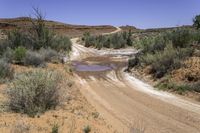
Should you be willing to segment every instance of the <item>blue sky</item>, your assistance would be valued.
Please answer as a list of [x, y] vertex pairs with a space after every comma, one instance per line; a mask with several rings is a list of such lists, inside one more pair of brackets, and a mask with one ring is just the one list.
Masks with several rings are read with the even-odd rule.
[[118, 26], [123, 25], [132, 25], [141, 28], [167, 27], [175, 26], [186, 25], [192, 24], [192, 20], [196, 14], [200, 14], [200, 0], [0, 0], [0, 18], [9, 18], [23, 16], [29, 16], [32, 12], [32, 7], [39, 7], [46, 15], [46, 19], [53, 20], [73, 24], [98, 25], [106, 24]]

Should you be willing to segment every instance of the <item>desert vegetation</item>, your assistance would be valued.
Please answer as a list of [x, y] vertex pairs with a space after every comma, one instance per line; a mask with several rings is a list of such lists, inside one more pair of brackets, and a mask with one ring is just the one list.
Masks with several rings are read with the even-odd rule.
[[24, 66], [41, 67], [45, 67], [47, 62], [56, 63], [61, 62], [61, 58], [68, 55], [71, 50], [71, 42], [68, 37], [60, 36], [56, 34], [52, 31], [47, 28], [44, 21], [44, 17], [40, 10], [34, 7], [35, 14], [35, 18], [29, 20], [32, 24], [29, 30], [25, 31], [19, 28], [12, 31], [6, 31], [6, 38], [0, 40], [0, 82], [3, 83], [12, 79], [11, 84], [8, 90], [8, 101], [9, 109], [15, 112], [20, 113], [26, 114], [33, 117], [37, 114], [43, 113], [47, 110], [54, 108], [60, 103], [61, 96], [59, 95], [61, 86], [60, 85], [61, 81], [62, 83], [61, 75], [55, 72], [41, 69], [27, 72], [18, 73], [14, 74], [14, 69], [12, 65]]
[[132, 33], [130, 29], [129, 32], [125, 31], [121, 33], [111, 34], [113, 35], [106, 35], [102, 36], [104, 35], [94, 36], [90, 35], [90, 33], [85, 33], [83, 38], [82, 39], [83, 43], [84, 41], [84, 46], [87, 47], [94, 47], [98, 49], [105, 48], [113, 48], [115, 49], [124, 48], [128, 46], [132, 46], [132, 41], [131, 37]]
[[177, 83], [177, 84], [170, 80], [170, 76], [174, 71], [182, 68], [185, 67], [184, 61], [185, 61], [192, 57], [199, 57], [199, 51], [200, 49], [199, 44], [200, 34], [198, 28], [199, 21], [199, 17], [197, 16], [194, 20], [194, 28], [183, 27], [172, 29], [174, 30], [167, 31], [150, 36], [145, 36], [133, 42], [134, 46], [140, 50], [136, 56], [131, 58], [129, 61], [129, 69], [133, 68], [143, 70], [141, 69], [145, 69], [147, 73], [151, 75], [156, 79], [165, 79], [165, 81], [160, 83], [159, 83], [158, 87], [164, 89], [168, 89], [173, 90], [179, 92], [187, 91], [188, 90], [192, 91], [199, 92], [199, 87], [196, 85], [199, 84], [200, 80], [196, 80], [195, 82], [190, 82], [186, 83], [185, 81], [182, 83]]
[[34, 9], [35, 13], [35, 19], [29, 19], [29, 20], [32, 24], [30, 28], [26, 31], [23, 30], [19, 28], [12, 31], [6, 31], [7, 37], [8, 38], [0, 40], [0, 54], [1, 58], [4, 58], [4, 60], [14, 64], [25, 65], [35, 66], [36, 67], [45, 65], [45, 62], [51, 62], [52, 60], [55, 62], [59, 62], [62, 56], [67, 56], [71, 50], [71, 42], [69, 38], [68, 37], [60, 36], [49, 30], [45, 24], [43, 15], [39, 9]]
[[52, 71], [39, 70], [35, 70], [33, 71], [24, 73], [16, 75], [16, 76], [8, 92], [9, 98], [9, 105], [10, 109], [16, 112], [24, 113], [29, 115], [30, 116], [34, 116], [38, 113], [42, 113], [49, 109], [54, 108], [58, 105], [60, 101], [60, 97], [59, 92], [61, 88], [60, 84], [62, 81], [61, 75], [57, 73]]

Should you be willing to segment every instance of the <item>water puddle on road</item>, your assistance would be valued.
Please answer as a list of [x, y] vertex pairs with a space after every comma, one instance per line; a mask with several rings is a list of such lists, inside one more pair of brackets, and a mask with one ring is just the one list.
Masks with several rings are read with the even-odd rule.
[[112, 65], [108, 65], [94, 64], [85, 64], [78, 62], [80, 63], [75, 62], [77, 63], [73, 63], [74, 68], [76, 71], [83, 72], [93, 72], [108, 71], [114, 69], [115, 66], [111, 64]]

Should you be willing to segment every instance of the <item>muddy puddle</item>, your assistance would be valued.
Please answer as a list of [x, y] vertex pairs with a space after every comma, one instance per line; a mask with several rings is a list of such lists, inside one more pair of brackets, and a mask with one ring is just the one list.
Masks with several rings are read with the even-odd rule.
[[75, 70], [75, 71], [84, 72], [93, 72], [108, 71], [114, 69], [115, 69], [115, 65], [113, 64], [105, 64], [107, 65], [103, 64], [90, 64], [78, 62], [74, 62], [73, 65], [73, 66]]

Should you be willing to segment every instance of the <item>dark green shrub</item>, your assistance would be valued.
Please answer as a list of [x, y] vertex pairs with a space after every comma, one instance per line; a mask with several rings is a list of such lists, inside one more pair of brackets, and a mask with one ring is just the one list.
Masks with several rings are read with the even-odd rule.
[[58, 60], [60, 56], [59, 55], [57, 51], [50, 49], [52, 48], [48, 48], [46, 49], [42, 48], [41, 50], [40, 48], [39, 54], [42, 55], [45, 61], [50, 62], [53, 60], [57, 59]]
[[123, 48], [126, 46], [126, 41], [121, 34], [115, 34], [111, 35], [110, 39], [111, 37], [111, 44], [112, 48], [116, 49]]
[[86, 36], [85, 41], [85, 47], [95, 46], [96, 42], [96, 40], [94, 36]]
[[140, 61], [146, 66], [147, 65], [151, 65], [151, 72], [156, 78], [160, 78], [164, 76], [167, 72], [173, 69], [179, 68], [181, 64], [181, 59], [179, 55], [179, 53], [176, 49], [175, 50], [171, 44], [168, 44], [164, 51], [158, 51], [154, 54], [150, 54], [148, 53], [140, 57]]
[[20, 46], [18, 47], [14, 50], [14, 59], [17, 64], [22, 64], [26, 55], [26, 51], [28, 51], [23, 47]]
[[50, 47], [55, 50], [59, 52], [68, 52], [69, 53], [70, 52], [72, 48], [72, 44], [69, 38], [68, 37], [60, 36], [56, 36], [58, 37], [54, 37], [53, 41]]
[[128, 34], [127, 32], [117, 33], [116, 34], [101, 36], [103, 35], [97, 36], [91, 36], [91, 35], [87, 33], [87, 34], [85, 33], [83, 38], [81, 39], [84, 41], [85, 45], [85, 47], [88, 47], [93, 46], [98, 49], [100, 49], [104, 47], [107, 48], [115, 48], [113, 49], [125, 48], [127, 46], [132, 46], [132, 42], [131, 37], [132, 36], [131, 31]]
[[52, 129], [51, 133], [58, 133], [59, 126], [57, 125], [59, 124], [54, 124], [52, 128]]
[[5, 51], [2, 56], [2, 58], [8, 62], [8, 63], [12, 63], [12, 62], [14, 58], [14, 51], [10, 48], [8, 47]]
[[128, 62], [128, 70], [129, 70], [134, 67], [138, 65], [139, 63], [139, 59], [137, 55], [136, 56], [129, 59]]
[[133, 44], [132, 38], [130, 37], [132, 37], [132, 33], [131, 30], [129, 30], [128, 35], [126, 41], [127, 39], [127, 44], [128, 46], [132, 46]]
[[46, 110], [53, 109], [59, 104], [60, 100], [60, 92], [61, 88], [60, 84], [62, 80], [61, 75], [60, 75], [56, 72], [44, 70], [35, 70], [16, 75], [16, 76], [8, 92], [9, 100], [9, 106], [11, 110], [16, 112], [28, 114], [30, 116], [34, 116], [38, 113], [42, 113], [46, 111]]
[[2, 56], [5, 51], [8, 47], [8, 41], [6, 40], [1, 40], [0, 38], [0, 56]]
[[190, 85], [186, 84], [182, 84], [170, 83], [172, 82], [168, 83], [169, 82], [165, 83], [160, 83], [157, 85], [155, 86], [159, 88], [159, 89], [166, 90], [171, 90], [177, 92], [178, 94], [182, 94], [187, 91], [190, 90], [191, 86], [190, 88]]
[[167, 90], [172, 90], [179, 93], [180, 94], [182, 94], [187, 91], [194, 91], [199, 93], [200, 91], [200, 82], [190, 83], [191, 84], [187, 83], [183, 84], [170, 83], [166, 82], [167, 83], [159, 83], [156, 87], [160, 88], [158, 89]]
[[200, 29], [200, 15], [199, 15], [195, 16], [195, 17], [193, 21], [194, 24], [193, 25], [196, 29]]
[[196, 92], [200, 93], [200, 81], [199, 81], [195, 83], [193, 83], [190, 85], [190, 89]]
[[17, 48], [18, 47], [23, 47], [31, 49], [33, 47], [31, 39], [30, 39], [28, 34], [25, 34], [25, 32], [19, 30], [16, 30], [8, 32], [7, 36], [8, 36], [7, 42], [8, 40], [8, 46], [13, 49]]
[[191, 31], [187, 29], [178, 29], [174, 30], [174, 31], [170, 33], [169, 37], [172, 42], [173, 45], [176, 49], [177, 47], [184, 48], [190, 46], [192, 42], [193, 38]]
[[45, 61], [43, 56], [36, 52], [31, 51], [27, 51], [26, 55], [24, 59], [24, 65], [29, 65], [37, 67], [40, 67], [45, 65]]
[[86, 133], [90, 133], [91, 131], [91, 127], [88, 125], [84, 127], [83, 132]]
[[7, 80], [9, 80], [13, 78], [13, 74], [14, 72], [9, 63], [6, 61], [2, 59], [0, 59], [0, 83], [5, 82]]

